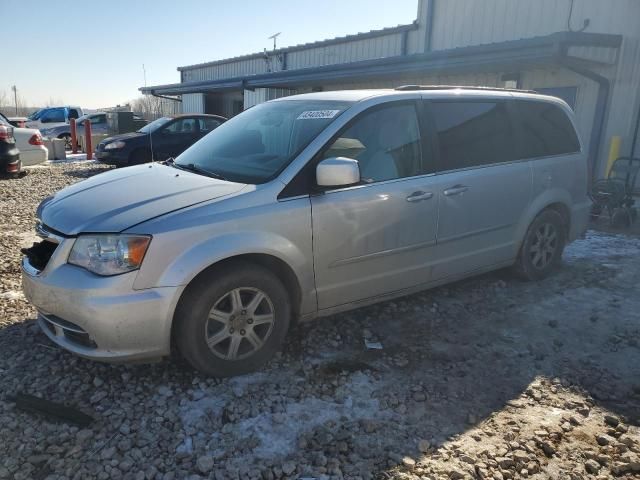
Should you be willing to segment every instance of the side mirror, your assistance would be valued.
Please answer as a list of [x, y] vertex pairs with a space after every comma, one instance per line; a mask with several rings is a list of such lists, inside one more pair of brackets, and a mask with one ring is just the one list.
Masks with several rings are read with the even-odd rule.
[[334, 157], [323, 160], [316, 166], [316, 182], [319, 187], [336, 187], [354, 185], [360, 183], [360, 175], [359, 164], [357, 160], [344, 157]]

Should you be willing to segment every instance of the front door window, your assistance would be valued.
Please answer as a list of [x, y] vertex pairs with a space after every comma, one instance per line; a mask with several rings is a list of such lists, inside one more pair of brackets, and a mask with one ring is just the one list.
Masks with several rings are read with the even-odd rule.
[[362, 115], [330, 145], [324, 153], [323, 158], [342, 156], [358, 160], [360, 166], [362, 182], [370, 183], [418, 175], [422, 172], [419, 127], [414, 104], [399, 104], [375, 109]]

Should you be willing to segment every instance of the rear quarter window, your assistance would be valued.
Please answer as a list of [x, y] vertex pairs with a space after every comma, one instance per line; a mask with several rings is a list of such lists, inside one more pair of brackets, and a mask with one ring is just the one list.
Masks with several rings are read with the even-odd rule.
[[568, 154], [580, 151], [580, 144], [573, 125], [564, 110], [554, 103], [533, 101], [516, 101], [516, 110], [519, 122], [521, 133], [520, 150], [521, 158], [532, 158]]

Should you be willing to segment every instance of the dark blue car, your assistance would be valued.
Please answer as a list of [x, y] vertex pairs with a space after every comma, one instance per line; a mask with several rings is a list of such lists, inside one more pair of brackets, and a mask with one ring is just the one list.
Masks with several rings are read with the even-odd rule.
[[169, 158], [177, 156], [200, 139], [226, 121], [226, 118], [220, 116], [200, 114], [188, 114], [190, 115], [169, 116], [160, 118], [148, 124], [136, 132], [118, 135], [108, 138], [99, 143], [96, 148], [96, 158], [105, 163], [120, 166], [134, 165], [153, 161], [163, 161]]

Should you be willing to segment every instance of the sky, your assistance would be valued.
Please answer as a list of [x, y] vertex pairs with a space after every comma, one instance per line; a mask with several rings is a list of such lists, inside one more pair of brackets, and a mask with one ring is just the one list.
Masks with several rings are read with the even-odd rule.
[[30, 0], [0, 0], [0, 11], [3, 60], [0, 69], [0, 100], [4, 92], [12, 100], [11, 86], [16, 84], [19, 94], [28, 106], [42, 106], [54, 103], [72, 104], [87, 108], [102, 108], [124, 103], [139, 96], [138, 88], [144, 85], [143, 63], [145, 68], [147, 85], [153, 85], [180, 82], [177, 67], [257, 52], [273, 46], [269, 36], [279, 31], [278, 48], [412, 22], [416, 18], [418, 0], [164, 0], [112, 0], [108, 1]]

